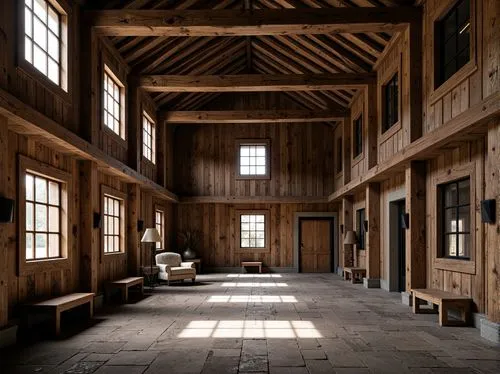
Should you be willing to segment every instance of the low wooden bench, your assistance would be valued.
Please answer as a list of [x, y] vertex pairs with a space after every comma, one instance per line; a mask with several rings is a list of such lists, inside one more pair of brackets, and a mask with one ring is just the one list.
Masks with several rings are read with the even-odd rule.
[[[471, 316], [471, 306], [472, 300], [470, 297], [457, 295], [450, 292], [433, 289], [413, 289], [413, 312], [416, 314], [421, 313], [436, 312], [436, 307], [437, 305], [439, 316], [439, 322], [440, 326], [466, 326], [470, 324]], [[459, 311], [461, 315], [461, 320], [448, 320], [448, 310], [453, 309]], [[420, 304], [422, 300], [430, 302], [434, 305], [434, 309], [421, 309]]]
[[95, 293], [74, 293], [63, 296], [47, 300], [26, 305], [28, 312], [32, 310], [41, 310], [48, 311], [54, 316], [55, 328], [55, 334], [56, 336], [60, 335], [61, 325], [61, 313], [79, 306], [89, 303], [90, 307], [90, 318], [92, 318], [94, 310], [93, 304]]
[[362, 268], [354, 267], [345, 267], [343, 270], [344, 280], [351, 280], [351, 283], [363, 283], [363, 279], [366, 275], [366, 269]]
[[108, 282], [106, 286], [106, 296], [107, 300], [112, 289], [119, 289], [121, 292], [123, 302], [128, 302], [129, 288], [134, 287], [140, 287], [140, 291], [142, 296], [144, 293], [144, 277], [128, 277], [123, 279]]
[[262, 262], [260, 261], [243, 261], [241, 262], [242, 272], [243, 272], [246, 266], [251, 267], [258, 267], [259, 269], [259, 273], [262, 273]]

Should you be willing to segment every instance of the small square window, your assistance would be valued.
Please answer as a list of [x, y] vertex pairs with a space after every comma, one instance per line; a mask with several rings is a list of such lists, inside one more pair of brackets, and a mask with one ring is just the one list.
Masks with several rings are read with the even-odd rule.
[[382, 123], [382, 133], [387, 131], [399, 121], [399, 93], [398, 72], [382, 87], [383, 114]]
[[462, 0], [457, 2], [453, 8], [435, 24], [436, 77], [436, 88], [445, 82], [466, 64], [470, 61], [471, 31], [470, 0]]
[[240, 248], [266, 248], [266, 227], [265, 229], [266, 222], [266, 218], [264, 214], [240, 214]]
[[143, 156], [154, 164], [155, 162], [155, 124], [145, 112], [143, 115]]
[[353, 158], [355, 158], [360, 155], [363, 151], [363, 119], [362, 115], [358, 115], [360, 116], [354, 121], [353, 126]]
[[270, 167], [269, 163], [270, 157], [270, 150], [269, 141], [263, 141], [258, 140], [254, 141], [237, 141], [238, 157], [237, 162], [238, 174], [238, 178], [245, 179], [268, 179], [270, 176]]

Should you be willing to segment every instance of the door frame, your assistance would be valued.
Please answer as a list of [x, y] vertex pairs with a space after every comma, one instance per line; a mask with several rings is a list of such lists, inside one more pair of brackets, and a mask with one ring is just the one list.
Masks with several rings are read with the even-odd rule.
[[332, 273], [335, 273], [338, 266], [338, 232], [336, 223], [339, 215], [335, 212], [296, 212], [294, 215], [293, 242], [293, 266], [294, 272], [299, 273], [300, 271], [300, 262], [299, 258], [300, 248], [300, 219], [321, 220], [332, 220], [332, 248], [331, 250], [332, 254], [331, 259], [332, 263], [331, 268]]

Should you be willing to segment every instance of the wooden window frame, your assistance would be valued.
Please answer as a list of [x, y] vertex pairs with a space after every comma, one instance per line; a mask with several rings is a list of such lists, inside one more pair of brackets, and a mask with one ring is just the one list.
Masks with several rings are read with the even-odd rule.
[[[106, 62], [104, 62], [102, 71], [101, 82], [101, 128], [105, 131], [113, 136], [117, 139], [123, 144], [126, 145], [127, 137], [126, 120], [126, 86], [114, 71], [110, 67]], [[113, 82], [119, 87], [120, 93], [120, 111], [119, 128], [120, 134], [116, 133], [112, 128], [108, 127], [105, 123], [104, 115], [105, 115], [104, 99], [105, 93], [106, 95], [104, 84], [105, 83], [106, 75], [110, 77]]]
[[[354, 165], [360, 161], [364, 158], [364, 132], [365, 127], [364, 124], [363, 111], [358, 112], [354, 118], [356, 118], [352, 122], [351, 144], [352, 156], [352, 164]], [[360, 148], [358, 154], [356, 154], [357, 142], [357, 132], [358, 128], [357, 127], [359, 121], [361, 125], [361, 141]]]
[[120, 232], [124, 233], [120, 238], [120, 246], [121, 250], [117, 252], [113, 252], [105, 253], [104, 250], [104, 218], [100, 234], [101, 248], [100, 252], [101, 256], [101, 260], [113, 260], [119, 257], [126, 256], [127, 250], [127, 215], [126, 217], [127, 208], [126, 204], [127, 198], [127, 194], [125, 193], [105, 185], [101, 185], [101, 207], [102, 217], [104, 217], [104, 198], [106, 195], [116, 199], [121, 200], [120, 209], [120, 217], [124, 217], [120, 221]]
[[72, 23], [73, 19], [71, 6], [67, 0], [45, 0], [49, 5], [57, 11], [60, 17], [60, 42], [59, 49], [60, 61], [59, 84], [54, 83], [49, 77], [40, 71], [31, 63], [26, 60], [25, 55], [25, 1], [18, 1], [18, 12], [17, 43], [18, 47], [17, 60], [17, 66], [24, 72], [32, 78], [39, 82], [47, 89], [67, 103], [72, 104], [72, 86], [73, 82], [70, 78], [72, 75], [72, 60], [68, 57], [72, 55], [74, 46], [69, 41], [72, 37]]
[[[476, 207], [476, 193], [481, 192], [476, 190], [475, 179], [476, 181], [476, 167], [474, 163], [469, 163], [443, 172], [437, 177], [432, 185], [431, 193], [436, 199], [435, 203], [432, 208], [431, 216], [435, 217], [434, 221], [437, 237], [430, 239], [434, 241], [432, 247], [432, 257], [434, 268], [438, 269], [458, 272], [472, 274], [476, 274], [476, 222], [478, 213], [474, 207]], [[442, 257], [443, 249], [443, 241], [439, 234], [442, 232], [441, 228], [442, 224], [441, 197], [441, 193], [440, 186], [460, 179], [470, 178], [470, 245], [470, 258], [466, 259]]]
[[[401, 79], [399, 71], [395, 71], [381, 86], [381, 99], [382, 105], [381, 116], [382, 114], [381, 129], [382, 135], [384, 135], [388, 132], [394, 127], [401, 123]], [[395, 78], [397, 81], [397, 95], [392, 99], [397, 100], [397, 110], [394, 112], [397, 113], [397, 120], [391, 124], [386, 128], [387, 113], [386, 108], [388, 99], [387, 90], [391, 83]]]
[[[356, 210], [356, 231], [358, 238], [357, 244], [356, 245], [356, 249], [361, 250], [367, 249], [366, 248], [366, 233], [364, 225], [364, 221], [366, 220], [366, 210], [364, 207]], [[363, 238], [363, 240], [360, 239]], [[360, 216], [362, 215], [363, 217]]]
[[[269, 210], [235, 210], [235, 216], [236, 220], [235, 221], [237, 226], [235, 229], [236, 233], [235, 234], [235, 249], [236, 247], [235, 253], [245, 254], [254, 253], [266, 253], [270, 252], [270, 214]], [[241, 215], [264, 215], [265, 245], [263, 248], [255, 248], [241, 247]]]
[[[70, 234], [70, 218], [74, 211], [74, 207], [69, 197], [73, 195], [72, 175], [54, 167], [19, 154], [18, 159], [18, 191], [19, 195], [18, 202], [18, 230], [19, 234], [18, 261], [18, 272], [20, 276], [35, 272], [60, 269], [69, 269], [72, 258], [71, 248], [73, 239]], [[61, 183], [60, 198], [61, 213], [60, 224], [60, 257], [54, 258], [31, 260], [26, 260], [26, 190], [25, 177], [27, 172], [47, 178]]]
[[429, 44], [433, 47], [427, 52], [430, 53], [431, 69], [428, 74], [430, 78], [430, 87], [429, 104], [433, 104], [440, 99], [454, 88], [477, 71], [480, 51], [478, 47], [478, 35], [480, 31], [477, 27], [478, 23], [476, 22], [478, 5], [476, 0], [470, 0], [470, 60], [456, 72], [447, 80], [437, 87], [436, 81], [437, 71], [439, 66], [436, 62], [436, 57], [438, 47], [437, 42], [438, 37], [436, 31], [436, 23], [440, 22], [448, 13], [460, 0], [450, 0], [446, 1], [440, 1], [434, 12], [429, 19], [428, 28], [431, 40]]
[[[143, 159], [155, 165], [156, 165], [156, 157], [157, 153], [156, 150], [157, 130], [157, 126], [155, 122], [149, 114], [144, 110], [141, 117], [142, 139], [142, 155]], [[146, 140], [145, 133], [145, 121], [147, 121], [151, 128], [151, 134], [147, 133], [150, 137], [151, 143], [151, 147], [148, 146], [145, 141]], [[146, 153], [146, 147], [151, 153], [151, 159], [147, 157]]]
[[[161, 237], [161, 242], [159, 243], [155, 243], [155, 245], [156, 251], [165, 250], [165, 242], [166, 244], [165, 237], [165, 219], [166, 215], [164, 207], [157, 204], [155, 204], [154, 209], [154, 220], [155, 228], [159, 229], [158, 228], [157, 215], [157, 213], [161, 213], [162, 219], [161, 225], [162, 229], [162, 231], [158, 230], [160, 235]], [[158, 244], [160, 245], [158, 248]]]
[[[271, 179], [271, 143], [270, 139], [237, 139], [235, 144], [236, 154], [236, 180], [267, 180]], [[241, 146], [246, 145], [257, 145], [262, 146], [263, 144], [266, 148], [266, 175], [240, 175], [240, 152]]]

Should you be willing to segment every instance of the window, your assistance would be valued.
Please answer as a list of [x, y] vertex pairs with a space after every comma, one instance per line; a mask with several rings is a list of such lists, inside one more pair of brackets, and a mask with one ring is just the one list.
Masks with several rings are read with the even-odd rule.
[[452, 76], [470, 60], [471, 29], [470, 8], [470, 0], [461, 0], [440, 20], [436, 24], [435, 31], [437, 46], [435, 47], [437, 60], [435, 64], [437, 68], [436, 87], [438, 87]]
[[25, 175], [26, 190], [25, 188], [25, 214], [26, 222], [25, 231], [26, 261], [61, 258], [61, 183], [43, 176], [33, 174], [28, 171]]
[[144, 112], [143, 117], [143, 153], [144, 157], [153, 163], [155, 163], [155, 125], [153, 121]]
[[343, 145], [342, 139], [340, 136], [337, 140], [337, 152], [336, 169], [336, 173], [341, 173], [343, 169], [343, 150], [342, 143]]
[[385, 132], [398, 122], [399, 118], [399, 100], [398, 77], [398, 72], [382, 87], [383, 111], [382, 132]]
[[66, 90], [66, 49], [65, 45], [66, 35], [66, 15], [53, 6], [57, 4], [44, 0], [25, 0], [24, 11], [24, 59], [32, 65], [55, 84]]
[[363, 119], [361, 114], [354, 122], [353, 131], [353, 158], [354, 158], [360, 155], [363, 151]]
[[241, 214], [240, 217], [240, 248], [264, 248], [266, 247], [265, 214]]
[[124, 252], [123, 240], [124, 234], [123, 221], [124, 217], [123, 206], [123, 201], [115, 197], [104, 194], [104, 223], [103, 227], [104, 247], [104, 253], [113, 253]]
[[155, 212], [155, 226], [159, 233], [161, 238], [161, 242], [157, 242], [156, 244], [156, 248], [159, 249], [164, 249], [164, 230], [165, 226], [164, 217], [164, 213], [162, 210], [156, 209]]
[[237, 141], [238, 157], [238, 177], [242, 179], [267, 179], [270, 177], [269, 164], [270, 156], [269, 141], [263, 140], [250, 141]]
[[122, 113], [123, 109], [123, 86], [107, 67], [105, 67], [104, 77], [103, 108], [103, 119], [104, 125], [123, 139], [125, 139], [125, 131], [122, 118], [123, 119], [124, 117]]
[[366, 234], [365, 227], [365, 209], [360, 209], [356, 211], [357, 230], [357, 249], [365, 249], [365, 238]]
[[470, 253], [470, 178], [460, 180], [441, 185], [440, 187], [441, 193], [441, 213], [442, 227], [441, 229], [443, 241], [442, 246], [442, 256], [447, 258], [470, 259]]

